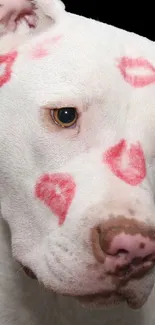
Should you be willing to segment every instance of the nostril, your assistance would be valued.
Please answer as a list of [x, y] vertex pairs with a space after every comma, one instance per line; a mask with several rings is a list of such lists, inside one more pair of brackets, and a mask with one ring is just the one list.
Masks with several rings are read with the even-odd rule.
[[128, 255], [129, 253], [127, 250], [123, 249], [119, 249], [115, 254], [111, 254], [114, 255], [120, 256], [124, 255]]

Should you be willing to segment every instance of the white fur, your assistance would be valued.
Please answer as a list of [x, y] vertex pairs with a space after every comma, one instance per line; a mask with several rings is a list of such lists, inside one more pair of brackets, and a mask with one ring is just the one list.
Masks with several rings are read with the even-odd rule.
[[[0, 325], [42, 325], [86, 324], [93, 325], [131, 325], [154, 325], [155, 321], [154, 303], [155, 304], [154, 290], [150, 293], [154, 283], [154, 271], [141, 280], [130, 281], [128, 288], [134, 292], [138, 300], [146, 303], [139, 311], [133, 311], [124, 304], [113, 307], [97, 309], [84, 308], [73, 298], [62, 295], [66, 294], [71, 296], [83, 294], [89, 294], [114, 287], [110, 277], [106, 277], [104, 281], [98, 278], [106, 273], [103, 266], [98, 263], [98, 269], [91, 268], [96, 262], [91, 246], [90, 233], [92, 227], [108, 219], [109, 214], [127, 216], [129, 208], [135, 210], [135, 219], [155, 227], [155, 212], [154, 201], [155, 191], [154, 168], [155, 106], [154, 83], [148, 87], [134, 90], [129, 84], [125, 83], [116, 67], [115, 60], [124, 55], [135, 57], [143, 57], [155, 64], [154, 43], [141, 37], [98, 22], [65, 12], [63, 5], [55, 0], [53, 8], [42, 7], [42, 1], [38, 0], [41, 8], [38, 12], [39, 17], [37, 29], [30, 32], [27, 26], [22, 22], [15, 34], [11, 33], [2, 37], [0, 43], [0, 54], [18, 49], [18, 58], [14, 64], [11, 81], [5, 84], [0, 90], [1, 105], [0, 114], [0, 195], [1, 213], [0, 244]], [[130, 143], [140, 140], [146, 157], [147, 175], [143, 183], [135, 187], [128, 185], [113, 175], [101, 161], [102, 154], [109, 147], [119, 142], [123, 137]], [[45, 205], [34, 197], [34, 187], [37, 180], [42, 174], [55, 172], [68, 172], [73, 176], [77, 187], [76, 195], [72, 203], [63, 227], [58, 226], [58, 219]], [[51, 119], [52, 132], [48, 130], [42, 120], [43, 108], [47, 105], [52, 107], [74, 106], [78, 108], [81, 115], [76, 127], [71, 129], [56, 129]], [[46, 45], [51, 54], [35, 61], [32, 56], [34, 46], [45, 39], [54, 38], [62, 34], [60, 41]], [[15, 260], [31, 268], [38, 278], [40, 283], [25, 276], [19, 264]], [[52, 20], [46, 16], [47, 9]]]

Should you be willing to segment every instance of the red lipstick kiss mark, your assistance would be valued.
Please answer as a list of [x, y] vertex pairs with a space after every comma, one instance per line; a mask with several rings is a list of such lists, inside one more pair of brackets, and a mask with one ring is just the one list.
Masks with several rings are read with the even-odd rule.
[[123, 139], [116, 145], [112, 147], [105, 152], [103, 156], [103, 162], [107, 164], [110, 169], [115, 175], [116, 176], [128, 184], [135, 186], [141, 183], [145, 177], [146, 175], [146, 168], [144, 154], [142, 149], [139, 143], [133, 144], [132, 144], [127, 149], [127, 144], [125, 140]]
[[[1, 87], [11, 79], [12, 70], [12, 66], [17, 56], [17, 52], [11, 52], [13, 53], [9, 53], [4, 55], [0, 55], [0, 87]], [[2, 68], [2, 73], [1, 71]]]
[[[148, 61], [142, 58], [135, 58], [123, 57], [119, 60], [119, 64], [118, 66], [122, 75], [124, 78], [124, 80], [132, 86], [136, 88], [139, 88], [147, 86], [155, 82], [155, 67]], [[141, 71], [141, 74], [138, 74], [134, 73], [134, 69]], [[144, 71], [145, 69], [146, 73]]]
[[49, 49], [48, 51], [49, 45], [52, 45], [58, 42], [62, 37], [62, 35], [58, 35], [60, 36], [57, 36], [47, 39], [40, 43], [38, 43], [32, 51], [32, 58], [35, 59], [39, 59], [48, 55], [49, 55]]
[[51, 210], [54, 214], [58, 216], [59, 220], [59, 225], [63, 224], [65, 220], [70, 206], [74, 197], [76, 188], [76, 185], [72, 177], [68, 174], [65, 174], [57, 173], [55, 174], [46, 174], [41, 177], [37, 183], [35, 189], [35, 196], [45, 203]]

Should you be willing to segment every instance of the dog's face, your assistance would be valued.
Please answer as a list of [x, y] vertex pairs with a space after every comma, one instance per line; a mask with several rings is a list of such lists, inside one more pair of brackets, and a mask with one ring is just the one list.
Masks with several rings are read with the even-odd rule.
[[66, 13], [60, 23], [11, 53], [0, 55], [0, 93], [1, 99], [0, 122], [0, 189], [1, 209], [3, 217], [8, 223], [11, 233], [13, 257], [23, 265], [31, 269], [43, 284], [56, 292], [79, 297], [83, 301], [88, 301], [95, 304], [106, 304], [125, 300], [134, 308], [140, 307], [146, 300], [154, 283], [155, 233], [154, 178], [155, 133], [154, 108], [155, 97], [154, 92], [154, 69], [152, 65], [151, 48], [153, 43], [101, 23]]

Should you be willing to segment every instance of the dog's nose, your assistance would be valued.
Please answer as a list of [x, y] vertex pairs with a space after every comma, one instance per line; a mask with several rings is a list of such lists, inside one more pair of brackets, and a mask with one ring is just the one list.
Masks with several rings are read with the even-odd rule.
[[93, 249], [95, 257], [99, 262], [104, 263], [104, 268], [107, 273], [112, 275], [116, 275], [121, 277], [127, 276], [140, 277], [144, 275], [148, 270], [154, 266], [155, 260], [155, 229], [148, 227], [144, 224], [139, 222], [132, 219], [127, 219], [123, 217], [117, 217], [119, 218], [114, 218], [97, 227], [93, 230], [92, 235]]

